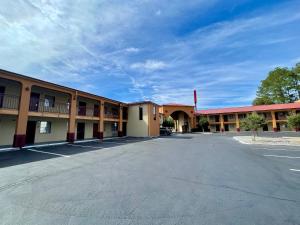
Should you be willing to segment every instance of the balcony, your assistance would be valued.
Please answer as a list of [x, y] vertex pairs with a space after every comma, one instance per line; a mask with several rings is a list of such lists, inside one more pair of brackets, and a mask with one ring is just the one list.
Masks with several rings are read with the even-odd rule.
[[32, 112], [52, 113], [59, 114], [69, 114], [69, 112], [70, 104], [68, 103], [58, 103], [60, 102], [50, 103], [50, 105], [48, 100], [42, 100], [36, 101], [36, 99], [31, 99], [29, 107], [29, 111]]
[[112, 119], [119, 119], [119, 113], [118, 112], [114, 112], [109, 111], [105, 112], [105, 118]]
[[83, 106], [78, 106], [77, 109], [77, 115], [80, 116], [96, 117], [99, 117], [100, 113], [100, 111], [99, 107], [94, 107], [94, 108]]
[[0, 109], [17, 110], [18, 110], [19, 106], [19, 96], [4, 94], [0, 94]]

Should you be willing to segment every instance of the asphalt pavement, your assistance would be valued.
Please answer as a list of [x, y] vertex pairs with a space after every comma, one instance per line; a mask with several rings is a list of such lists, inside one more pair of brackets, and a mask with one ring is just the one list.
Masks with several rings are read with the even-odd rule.
[[119, 224], [154, 225], [158, 224], [169, 225], [199, 225], [204, 224], [223, 225], [250, 225], [262, 224], [267, 225], [300, 224], [300, 149], [296, 147], [279, 146], [243, 145], [234, 140], [230, 135], [212, 134], [187, 134], [152, 139], [126, 138], [115, 140], [108, 140], [101, 143], [95, 142], [40, 148], [32, 148], [20, 151], [0, 153], [0, 224], [6, 225], [15, 224], [51, 225], [56, 224], [60, 225]]

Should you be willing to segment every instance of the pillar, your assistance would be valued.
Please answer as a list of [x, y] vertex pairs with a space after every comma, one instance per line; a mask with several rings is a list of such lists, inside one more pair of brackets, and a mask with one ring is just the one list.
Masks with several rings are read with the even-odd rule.
[[220, 123], [221, 132], [222, 132], [226, 131], [224, 129], [224, 121], [223, 116], [224, 115], [220, 114], [220, 119], [221, 125]]
[[124, 106], [120, 105], [119, 110], [119, 119], [118, 132], [118, 136], [121, 137], [123, 136], [123, 107]]
[[271, 110], [272, 122], [273, 131], [275, 132], [279, 131], [277, 129], [276, 118], [275, 113], [276, 112], [272, 111]]
[[19, 104], [19, 111], [16, 124], [16, 128], [13, 143], [13, 147], [21, 147], [25, 146], [26, 142], [26, 132], [27, 128], [28, 114], [30, 101], [31, 89], [32, 85], [31, 83], [27, 81], [23, 81], [21, 85], [21, 90]]
[[100, 103], [100, 112], [99, 117], [98, 132], [98, 137], [101, 141], [103, 139], [104, 135], [104, 106], [105, 102], [101, 100]]
[[236, 131], [239, 132], [240, 132], [240, 123], [238, 115], [238, 113], [235, 114], [236, 124]]
[[209, 115], [207, 115], [208, 127], [209, 132], [210, 130], [210, 119]]
[[77, 91], [75, 94], [71, 94], [70, 104], [69, 109], [69, 119], [68, 126], [67, 141], [73, 143], [75, 140], [75, 126], [76, 122], [77, 106]]

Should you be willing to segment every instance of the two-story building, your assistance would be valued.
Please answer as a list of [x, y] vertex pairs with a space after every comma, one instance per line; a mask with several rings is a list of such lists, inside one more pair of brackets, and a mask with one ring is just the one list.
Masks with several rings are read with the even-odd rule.
[[[149, 121], [143, 125], [147, 126], [150, 131], [149, 133], [140, 133], [136, 132], [141, 124], [135, 122], [140, 120], [139, 115], [134, 116], [129, 114], [135, 106], [135, 104], [129, 104], [66, 87], [25, 76], [7, 71], [0, 70], [0, 146], [7, 146], [22, 147], [26, 145], [54, 142], [73, 142], [77, 140], [102, 139], [108, 137], [117, 137], [125, 136], [129, 134], [137, 136], [159, 136], [159, 120]], [[157, 104], [150, 102], [140, 102], [139, 106], [150, 108]], [[152, 115], [149, 110], [145, 110], [144, 116], [148, 118], [148, 113]], [[128, 125], [128, 118], [130, 115], [130, 120]]]
[[240, 125], [241, 120], [245, 118], [250, 114], [254, 112], [263, 117], [264, 117], [267, 123], [261, 130], [266, 131], [276, 131], [274, 132], [283, 131], [288, 131], [292, 130], [287, 126], [287, 115], [294, 113], [300, 113], [300, 101], [292, 103], [284, 104], [261, 105], [255, 106], [236, 107], [202, 110], [198, 110], [195, 114], [198, 122], [200, 116], [206, 116], [209, 123], [209, 130], [212, 132], [237, 131], [238, 132], [243, 130]]

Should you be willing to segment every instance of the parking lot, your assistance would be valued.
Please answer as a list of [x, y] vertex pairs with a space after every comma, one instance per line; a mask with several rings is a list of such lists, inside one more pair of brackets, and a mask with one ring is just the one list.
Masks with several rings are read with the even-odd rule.
[[243, 145], [232, 139], [232, 135], [210, 134], [185, 134], [151, 139], [135, 138], [125, 138], [95, 142], [80, 143], [0, 153], [0, 219], [0, 224], [103, 224], [198, 224], [296, 224], [300, 224], [300, 147], [283, 146]]

